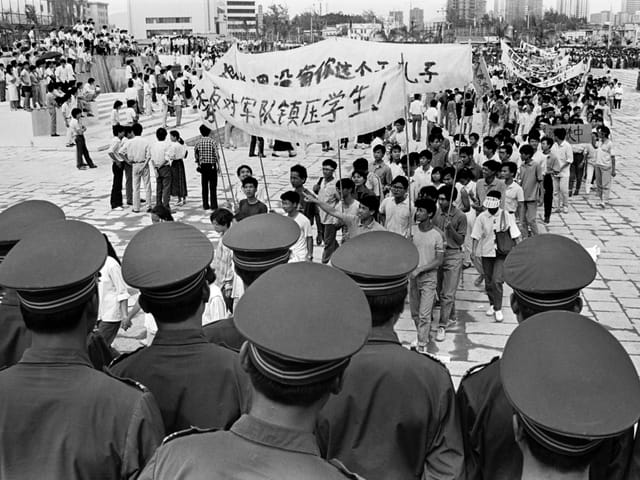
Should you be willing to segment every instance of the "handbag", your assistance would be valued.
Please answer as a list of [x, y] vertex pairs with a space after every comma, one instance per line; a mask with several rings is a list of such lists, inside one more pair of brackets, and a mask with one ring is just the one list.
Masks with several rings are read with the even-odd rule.
[[500, 222], [499, 227], [499, 231], [495, 231], [496, 247], [496, 255], [501, 256], [507, 256], [516, 244], [515, 240], [511, 237], [510, 230], [505, 218], [505, 214], [504, 209], [501, 214]]

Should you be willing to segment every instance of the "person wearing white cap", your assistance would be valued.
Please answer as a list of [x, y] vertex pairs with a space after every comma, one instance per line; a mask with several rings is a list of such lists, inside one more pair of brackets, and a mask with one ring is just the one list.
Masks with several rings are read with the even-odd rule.
[[484, 211], [479, 214], [475, 221], [471, 235], [473, 241], [472, 248], [472, 255], [481, 258], [486, 292], [489, 300], [490, 306], [486, 313], [489, 317], [495, 315], [496, 322], [501, 322], [504, 318], [502, 311], [503, 289], [503, 268], [506, 257], [511, 248], [521, 236], [514, 215], [500, 208], [501, 196], [500, 191], [490, 191], [483, 202]]

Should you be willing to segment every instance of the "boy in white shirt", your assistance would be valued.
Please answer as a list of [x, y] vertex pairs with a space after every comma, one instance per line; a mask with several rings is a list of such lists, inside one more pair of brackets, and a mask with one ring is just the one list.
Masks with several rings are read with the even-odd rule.
[[424, 107], [421, 98], [421, 94], [414, 94], [414, 100], [410, 103], [409, 110], [409, 114], [411, 115], [412, 127], [412, 137], [414, 141], [420, 142], [421, 136], [422, 122], [424, 114]]
[[310, 221], [305, 215], [298, 211], [298, 206], [300, 202], [300, 195], [294, 191], [287, 191], [281, 195], [282, 207], [286, 214], [297, 223], [300, 228], [300, 235], [297, 241], [291, 248], [291, 254], [289, 263], [307, 261], [312, 261], [313, 257], [313, 235]]

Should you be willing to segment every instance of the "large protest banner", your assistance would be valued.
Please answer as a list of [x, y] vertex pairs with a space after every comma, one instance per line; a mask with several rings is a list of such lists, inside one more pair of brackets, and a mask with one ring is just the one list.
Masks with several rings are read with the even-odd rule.
[[393, 122], [404, 114], [404, 75], [400, 65], [395, 65], [377, 73], [338, 83], [319, 85], [313, 88], [299, 87], [284, 88], [280, 86], [264, 85], [223, 78], [207, 72], [196, 86], [195, 94], [198, 106], [206, 123], [213, 126], [216, 113], [233, 125], [253, 135], [303, 142], [317, 142], [355, 136], [373, 131]]
[[292, 50], [253, 54], [240, 53], [235, 45], [219, 59], [210, 71], [224, 78], [252, 81], [271, 85], [304, 87], [319, 86], [333, 80], [349, 81], [366, 78], [367, 75], [389, 69], [404, 60], [405, 66], [403, 74], [407, 83], [407, 94], [433, 92], [455, 87], [464, 88], [473, 80], [471, 45], [443, 44], [401, 44], [373, 42], [341, 38], [326, 40]]
[[491, 92], [493, 88], [487, 66], [484, 57], [480, 54], [476, 54], [473, 59], [473, 73], [474, 77], [473, 82], [476, 93], [480, 96], [484, 96]]

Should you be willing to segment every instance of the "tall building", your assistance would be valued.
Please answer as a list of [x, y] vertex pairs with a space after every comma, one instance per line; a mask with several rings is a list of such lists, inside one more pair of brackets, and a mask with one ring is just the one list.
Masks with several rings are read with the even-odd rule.
[[602, 11], [598, 13], [595, 13], [591, 14], [590, 19], [590, 23], [597, 24], [601, 25], [611, 21], [611, 11], [607, 10], [606, 11]]
[[404, 25], [403, 16], [403, 11], [390, 11], [389, 14], [388, 23], [397, 26], [393, 28], [395, 28], [400, 27]]
[[622, 5], [621, 12], [625, 12], [631, 14], [633, 14], [640, 10], [640, 0], [622, 0]]
[[419, 31], [424, 30], [424, 10], [420, 8], [410, 8], [409, 20], [410, 18], [409, 26], [410, 30]]
[[557, 0], [557, 12], [561, 14], [565, 15], [571, 18], [588, 18], [588, 0]]
[[180, 0], [180, 9], [177, 11], [175, 0], [128, 0], [128, 30], [134, 37], [139, 39], [157, 36], [169, 36], [214, 33], [220, 33], [217, 17], [216, 0]]
[[541, 18], [543, 14], [543, 0], [495, 0], [494, 7], [494, 16], [501, 18], [504, 22], [509, 23], [513, 22], [515, 20], [519, 20], [527, 18], [536, 17]]
[[236, 37], [244, 39], [251, 38], [256, 36], [256, 4], [255, 0], [226, 0], [227, 33]]
[[109, 21], [108, 8], [109, 4], [105, 1], [95, 0], [89, 0], [87, 4], [87, 18], [91, 18], [95, 23], [95, 25], [99, 28], [102, 26], [109, 26]]
[[447, 20], [455, 25], [463, 26], [472, 25], [475, 23], [480, 21], [482, 17], [486, 12], [486, 0], [448, 0], [447, 5]]

